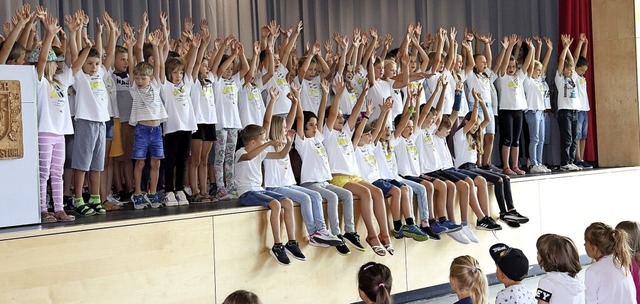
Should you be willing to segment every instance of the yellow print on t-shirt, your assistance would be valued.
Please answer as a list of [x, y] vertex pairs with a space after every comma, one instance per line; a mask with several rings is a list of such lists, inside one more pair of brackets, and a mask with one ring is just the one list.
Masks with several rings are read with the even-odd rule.
[[508, 87], [513, 88], [517, 88], [519, 85], [519, 81], [517, 77], [515, 78], [513, 78], [510, 82], [509, 80]]
[[222, 93], [225, 94], [232, 94], [236, 93], [236, 87], [234, 86], [224, 86], [222, 90]]
[[317, 154], [322, 158], [325, 163], [328, 163], [328, 156], [325, 147], [321, 143], [317, 142], [314, 143], [316, 150]]
[[95, 90], [99, 88], [104, 88], [104, 82], [102, 81], [92, 81], [91, 80], [90, 85], [91, 90]]
[[345, 134], [343, 137], [342, 133], [337, 139], [337, 142], [340, 147], [346, 152], [348, 152], [349, 148], [349, 139], [348, 139]]
[[278, 86], [282, 86], [283, 84], [287, 83], [286, 79], [283, 77], [279, 77], [278, 79], [277, 77], [276, 83]]
[[420, 85], [420, 83], [414, 82], [413, 82], [409, 85], [411, 85], [411, 89], [418, 89], [418, 88]]
[[260, 97], [261, 97], [259, 92], [256, 92], [252, 90], [248, 94], [248, 99], [252, 101], [258, 101]]
[[579, 84], [581, 85], [585, 85], [586, 83], [586, 78], [582, 77], [579, 79]]
[[207, 86], [202, 88], [202, 96], [206, 96], [214, 94], [213, 93], [213, 87], [211, 86]]
[[173, 96], [178, 96], [184, 93], [185, 93], [185, 89], [181, 87], [182, 88], [174, 88], [173, 91]]
[[308, 94], [309, 96], [314, 97], [318, 97], [320, 94], [320, 90], [316, 89], [312, 89], [314, 88], [310, 89], [309, 88]]
[[418, 155], [418, 151], [417, 146], [411, 143], [406, 145], [406, 149], [409, 155], [414, 159], [416, 159], [417, 155]]
[[370, 153], [367, 153], [364, 157], [365, 162], [372, 167], [374, 167], [377, 165], [377, 161], [374, 155]]

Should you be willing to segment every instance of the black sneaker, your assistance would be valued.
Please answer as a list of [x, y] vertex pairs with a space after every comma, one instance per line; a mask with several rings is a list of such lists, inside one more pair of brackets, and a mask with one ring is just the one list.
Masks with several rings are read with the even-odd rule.
[[494, 221], [491, 217], [487, 216], [486, 216], [480, 220], [478, 220], [476, 225], [476, 229], [480, 230], [489, 231], [493, 231], [502, 230], [502, 227]]
[[506, 216], [509, 214], [507, 213], [502, 213], [504, 214], [500, 214], [500, 220], [504, 222], [510, 227], [514, 228], [518, 228], [520, 227], [520, 223], [514, 219], [510, 217]]
[[343, 237], [342, 235], [338, 235], [338, 238], [342, 240], [343, 240], [343, 241], [340, 245], [336, 246], [336, 248], [339, 254], [342, 255], [346, 255], [350, 254], [351, 251], [350, 250], [346, 244], [345, 245]]
[[515, 210], [513, 210], [504, 214], [504, 217], [507, 218], [514, 220], [521, 224], [527, 223], [529, 220], [529, 218], [520, 214]]
[[420, 227], [421, 230], [428, 235], [431, 239], [435, 240], [439, 240], [441, 239], [439, 235], [435, 233], [434, 232], [431, 228], [432, 227], [428, 226], [426, 227]]
[[344, 243], [347, 243], [356, 249], [363, 252], [365, 251], [365, 247], [360, 243], [360, 238], [357, 232], [348, 232], [343, 235], [343, 239], [347, 241]]
[[305, 261], [307, 259], [301, 251], [298, 242], [294, 240], [290, 240], [292, 241], [287, 242], [285, 246], [284, 246], [286, 250], [287, 253], [292, 255], [295, 259], [297, 259], [301, 261]]
[[277, 245], [274, 245], [270, 251], [270, 253], [276, 260], [279, 264], [285, 266], [290, 265], [290, 260], [287, 255], [285, 251], [285, 247], [281, 244]]

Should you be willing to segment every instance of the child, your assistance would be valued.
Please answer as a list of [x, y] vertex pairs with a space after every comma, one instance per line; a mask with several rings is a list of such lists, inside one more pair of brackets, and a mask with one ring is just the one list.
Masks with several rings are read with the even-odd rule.
[[635, 285], [636, 289], [636, 298], [638, 303], [640, 303], [640, 238], [640, 223], [633, 221], [621, 221], [616, 227], [617, 230], [621, 230], [627, 232], [629, 239], [629, 244], [631, 256], [631, 273], [634, 280]]
[[252, 292], [243, 290], [237, 290], [232, 293], [225, 298], [222, 304], [260, 304], [262, 303], [256, 294]]
[[364, 302], [366, 304], [393, 304], [393, 300], [390, 294], [393, 281], [390, 269], [386, 266], [382, 264], [374, 262], [368, 262], [360, 267], [358, 274], [358, 290], [360, 297]]
[[496, 276], [499, 281], [504, 284], [505, 288], [498, 292], [495, 303], [514, 304], [531, 304], [535, 303], [533, 295], [521, 282], [527, 275], [528, 271], [529, 263], [527, 258], [521, 250], [516, 248], [511, 248], [501, 242], [490, 247], [489, 252], [496, 265]]
[[584, 293], [585, 289], [584, 284], [577, 276], [581, 269], [578, 252], [576, 247], [572, 240], [567, 237], [553, 234], [544, 234], [538, 238], [536, 243], [537, 253], [537, 259], [540, 266], [546, 273], [539, 281], [535, 297], [539, 303], [578, 304], [585, 304], [585, 299]]
[[[288, 152], [283, 159], [264, 159], [264, 184], [266, 189], [283, 195], [300, 204], [302, 217], [308, 232], [310, 245], [319, 247], [332, 246], [338, 246], [343, 244], [342, 240], [334, 236], [327, 230], [322, 209], [322, 196], [317, 192], [297, 185], [293, 172]], [[278, 98], [278, 91], [274, 86], [269, 90], [270, 95], [270, 99], [264, 119], [263, 128], [269, 131], [269, 139], [275, 142], [275, 146], [266, 148], [266, 152], [280, 152], [286, 145], [286, 135], [292, 124], [298, 108], [298, 98], [292, 98], [292, 106], [286, 120], [279, 116], [272, 116], [273, 108]]]
[[322, 95], [321, 84], [321, 80], [326, 79], [330, 73], [330, 69], [321, 54], [320, 44], [317, 41], [312, 47], [309, 54], [305, 57], [300, 58], [297, 77], [295, 79], [296, 86], [300, 87], [300, 99], [303, 111], [318, 111]]
[[[349, 254], [350, 250], [344, 243], [345, 239], [353, 247], [360, 251], [364, 251], [364, 247], [360, 242], [360, 237], [355, 230], [353, 210], [353, 195], [347, 190], [327, 182], [332, 179], [327, 152], [323, 143], [324, 137], [322, 133], [318, 131], [318, 123], [320, 118], [324, 118], [324, 111], [317, 111], [321, 114], [319, 119], [313, 112], [307, 111], [303, 112], [300, 103], [298, 102], [297, 120], [296, 129], [297, 135], [295, 145], [302, 161], [300, 180], [300, 184], [304, 187], [317, 192], [327, 201], [327, 210], [331, 231], [339, 238], [343, 240], [343, 244], [336, 246], [337, 251], [343, 255]], [[341, 234], [338, 213], [338, 201], [342, 202], [345, 234]], [[295, 86], [291, 86], [292, 94], [289, 95], [295, 99], [299, 99], [299, 91]], [[327, 95], [325, 91], [319, 108], [325, 108]]]
[[[544, 80], [544, 72], [546, 70], [549, 59], [553, 49], [553, 45], [549, 39], [545, 37], [545, 42], [547, 42], [547, 49], [543, 61], [534, 60], [527, 72], [527, 77], [524, 82], [524, 88], [527, 101], [527, 109], [525, 112], [525, 119], [527, 123], [530, 137], [529, 146], [529, 159], [531, 164], [530, 173], [549, 173], [552, 171], [542, 164], [542, 156], [545, 140], [545, 117], [546, 101], [549, 97], [549, 89]], [[542, 42], [538, 37], [534, 37], [538, 45], [536, 52], [536, 57], [540, 52], [542, 46]]]
[[[210, 68], [214, 74], [214, 86], [218, 124], [216, 130], [216, 141], [214, 144], [214, 151], [215, 155], [214, 166], [218, 199], [229, 199], [236, 196], [234, 188], [234, 152], [236, 148], [238, 136], [238, 131], [241, 127], [241, 121], [239, 116], [238, 103], [238, 91], [242, 84], [241, 80], [249, 69], [249, 67], [243, 52], [241, 56], [242, 60], [242, 69], [234, 73], [233, 61], [239, 54], [242, 49], [241, 44], [235, 41], [234, 36], [229, 36], [221, 46]], [[231, 55], [226, 55], [225, 51], [231, 45]]]
[[[75, 221], [75, 216], [67, 215], [63, 207], [62, 195], [63, 191], [63, 180], [62, 180], [65, 150], [65, 134], [73, 134], [73, 130], [67, 92], [69, 86], [73, 84], [72, 69], [67, 68], [61, 73], [56, 75], [57, 63], [57, 57], [51, 48], [51, 44], [56, 33], [61, 30], [53, 16], [49, 15], [44, 19], [45, 36], [41, 46], [32, 51], [29, 57], [29, 63], [36, 64], [36, 71], [39, 82], [37, 92], [39, 101], [37, 105], [38, 119], [38, 138], [40, 170], [40, 198], [41, 220], [44, 223], [60, 221]], [[54, 213], [49, 213], [46, 200], [47, 196], [47, 182], [51, 178], [51, 187], [54, 206]], [[80, 70], [77, 64], [75, 69]]]
[[[378, 256], [384, 256], [387, 252], [393, 256], [394, 249], [389, 236], [387, 215], [382, 191], [372, 184], [359, 177], [360, 173], [357, 165], [352, 135], [355, 141], [361, 136], [364, 125], [360, 125], [359, 129], [354, 130], [359, 110], [364, 100], [367, 89], [366, 85], [347, 122], [339, 109], [339, 103], [336, 99], [330, 108], [325, 109], [326, 116], [323, 131], [325, 137], [324, 142], [327, 149], [332, 176], [331, 184], [347, 189], [360, 198], [361, 211], [367, 230], [367, 242]], [[370, 100], [367, 104], [367, 111], [363, 117], [365, 122], [373, 111], [373, 107]], [[340, 79], [337, 86], [336, 96], [341, 95], [344, 89], [344, 85]], [[373, 220], [374, 213], [381, 233], [377, 235]], [[323, 93], [328, 94], [328, 84], [323, 84]]]
[[[157, 191], [160, 162], [165, 156], [163, 145], [161, 122], [167, 119], [167, 113], [160, 97], [162, 75], [164, 75], [164, 60], [160, 60], [160, 47], [162, 38], [160, 34], [155, 32], [150, 35], [154, 58], [158, 58], [153, 65], [145, 61], [135, 64], [132, 47], [136, 42], [133, 34], [125, 34], [125, 44], [128, 48], [128, 63], [129, 75], [133, 75], [135, 81], [130, 81], [130, 94], [132, 101], [132, 107], [128, 122], [134, 129], [132, 152], [132, 158], [136, 160], [134, 172], [134, 192], [131, 198], [135, 209], [144, 209], [148, 204], [153, 208], [159, 208], [161, 204]], [[141, 189], [147, 189], [146, 185], [142, 185], [142, 176], [148, 152], [151, 156], [150, 167], [149, 191], [146, 195]]]
[[205, 19], [201, 24], [202, 42], [198, 50], [196, 57], [196, 62], [193, 71], [193, 78], [199, 80], [194, 83], [191, 94], [195, 117], [198, 130], [191, 135], [191, 154], [189, 162], [189, 175], [190, 187], [192, 191], [192, 202], [197, 203], [211, 202], [214, 199], [209, 195], [207, 187], [208, 165], [208, 158], [212, 145], [216, 138], [216, 126], [217, 120], [212, 75], [209, 70], [209, 60], [203, 56], [210, 42], [210, 36]]
[[573, 56], [569, 52], [569, 48], [573, 40], [569, 35], [562, 35], [561, 39], [563, 48], [559, 59], [557, 72], [555, 78], [555, 82], [558, 89], [558, 121], [561, 137], [561, 162], [560, 171], [577, 171], [581, 169], [574, 164], [576, 150], [577, 124], [578, 123], [577, 110], [580, 105], [580, 100], [578, 94], [577, 84], [579, 81], [579, 77], [574, 69], [574, 63]]
[[[191, 39], [189, 51], [185, 62], [178, 58], [168, 58], [162, 54], [160, 60], [166, 60], [164, 73], [160, 75], [161, 91], [168, 117], [163, 126], [165, 155], [166, 159], [164, 169], [164, 183], [165, 196], [163, 200], [166, 206], [188, 205], [189, 202], [184, 191], [184, 178], [187, 159], [189, 155], [189, 151], [192, 134], [198, 129], [192, 102], [190, 97], [192, 88], [194, 84], [193, 72], [198, 50], [202, 41], [200, 36]], [[168, 47], [168, 43], [164, 42], [162, 47]], [[166, 19], [164, 13], [160, 19]], [[164, 40], [168, 39], [165, 35]]]
[[253, 48], [254, 53], [251, 62], [249, 70], [244, 77], [244, 84], [239, 92], [238, 99], [238, 106], [242, 128], [250, 124], [257, 124], [261, 123], [265, 115], [265, 103], [263, 100], [261, 93], [263, 86], [262, 77], [256, 77], [257, 67], [257, 62], [259, 55], [259, 42], [255, 41]]
[[[383, 166], [387, 165], [385, 159], [377, 160], [374, 151], [374, 145], [377, 145], [377, 141], [372, 138], [378, 138], [382, 124], [386, 122], [386, 117], [391, 110], [393, 101], [391, 97], [388, 97], [381, 107], [381, 115], [377, 121], [374, 129], [369, 125], [364, 126], [363, 134], [359, 139], [355, 150], [357, 162], [362, 176], [365, 180], [373, 184], [382, 190], [385, 197], [390, 197], [390, 204], [393, 221], [394, 231], [394, 237], [400, 239], [406, 236], [418, 241], [425, 241], [429, 237], [415, 225], [411, 203], [413, 195], [409, 187], [402, 182], [395, 179], [383, 179], [380, 173], [378, 162]], [[402, 225], [401, 216], [405, 218], [406, 225]]]
[[503, 45], [506, 51], [498, 73], [499, 77], [498, 82], [500, 89], [499, 119], [501, 147], [501, 155], [503, 170], [503, 174], [512, 176], [515, 175], [523, 175], [526, 173], [519, 168], [518, 162], [519, 156], [519, 140], [522, 129], [523, 113], [527, 106], [523, 84], [526, 77], [525, 71], [527, 71], [531, 62], [534, 52], [534, 48], [530, 39], [525, 40], [529, 50], [521, 69], [518, 68], [515, 58], [510, 55], [514, 46], [519, 38], [516, 34], [512, 34], [509, 38], [508, 45]]
[[631, 257], [629, 249], [628, 238], [627, 233], [621, 230], [615, 229], [601, 222], [594, 222], [585, 231], [584, 237], [585, 241], [585, 248], [587, 255], [596, 261], [586, 271], [585, 275], [586, 297], [586, 303], [636, 303], [635, 285], [630, 272], [631, 268]]
[[[530, 220], [516, 211], [513, 202], [510, 185], [510, 180], [508, 176], [486, 170], [479, 169], [476, 164], [479, 155], [483, 153], [482, 149], [483, 147], [482, 142], [483, 138], [481, 129], [489, 123], [486, 121], [491, 119], [488, 114], [488, 108], [479, 92], [472, 90], [474, 97], [474, 103], [472, 111], [466, 114], [461, 127], [454, 136], [454, 145], [456, 157], [455, 164], [457, 168], [474, 172], [486, 179], [494, 185], [494, 191], [500, 210], [500, 219], [512, 227], [517, 228], [521, 224], [526, 223]], [[478, 219], [477, 227], [484, 230], [488, 229], [490, 230], [494, 229], [501, 230], [501, 227], [488, 215], [482, 219]], [[485, 117], [482, 123], [478, 123], [478, 107], [480, 104]]]
[[454, 259], [451, 264], [449, 278], [451, 288], [457, 296], [459, 300], [453, 304], [488, 304], [487, 293], [488, 295], [488, 285], [486, 277], [480, 268], [479, 262], [474, 258], [468, 255], [460, 256]]
[[[237, 188], [241, 204], [247, 206], [262, 206], [271, 209], [270, 219], [271, 227], [275, 243], [270, 252], [280, 265], [290, 265], [290, 260], [285, 251], [303, 262], [306, 258], [300, 249], [298, 243], [295, 239], [295, 226], [293, 210], [293, 202], [279, 193], [265, 190], [261, 187], [262, 183], [261, 162], [266, 159], [282, 159], [287, 156], [295, 133], [291, 131], [287, 133], [287, 143], [283, 149], [278, 152], [267, 152], [266, 148], [276, 145], [275, 141], [265, 142], [265, 131], [260, 125], [249, 125], [240, 133], [245, 146], [237, 151], [235, 155], [235, 175], [237, 179]], [[285, 225], [289, 241], [284, 246], [281, 241], [280, 214], [284, 208]]]
[[584, 153], [586, 145], [586, 141], [588, 128], [588, 113], [590, 109], [585, 74], [589, 66], [587, 59], [588, 45], [588, 40], [585, 34], [581, 32], [579, 41], [573, 54], [573, 58], [576, 59], [575, 71], [578, 76], [577, 88], [580, 101], [577, 116], [577, 144], [575, 160], [575, 165], [585, 169], [590, 169], [594, 167], [592, 165], [584, 161]]
[[[75, 169], [74, 176], [74, 211], [81, 216], [90, 216], [96, 214], [107, 214], [102, 205], [99, 193], [100, 187], [100, 172], [104, 170], [106, 135], [105, 122], [109, 120], [108, 104], [109, 100], [104, 81], [105, 70], [102, 64], [102, 50], [93, 49], [90, 41], [85, 37], [85, 47], [76, 60], [72, 69], [74, 73], [76, 94], [75, 136], [72, 159], [72, 169]], [[85, 180], [85, 175], [89, 171], [89, 191], [91, 195], [87, 205], [81, 196]], [[77, 61], [81, 63], [82, 70], [76, 65]]]

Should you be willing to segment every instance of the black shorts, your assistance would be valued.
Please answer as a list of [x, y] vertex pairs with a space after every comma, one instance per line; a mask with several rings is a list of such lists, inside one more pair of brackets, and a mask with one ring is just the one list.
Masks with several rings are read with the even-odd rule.
[[192, 137], [190, 138], [194, 139], [206, 141], [215, 141], [216, 139], [216, 131], [215, 124], [197, 124], [198, 128], [196, 132], [192, 133]]

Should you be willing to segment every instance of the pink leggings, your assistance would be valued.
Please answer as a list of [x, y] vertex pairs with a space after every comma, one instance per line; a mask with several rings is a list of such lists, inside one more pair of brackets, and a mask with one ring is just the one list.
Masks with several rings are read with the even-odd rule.
[[46, 193], [47, 195], [47, 182], [50, 176], [51, 180], [52, 194], [54, 204], [54, 211], [63, 211], [63, 203], [62, 199], [63, 189], [63, 168], [65, 160], [65, 139], [63, 135], [58, 135], [50, 133], [38, 133], [39, 155], [40, 189], [40, 200], [41, 212], [47, 212]]

